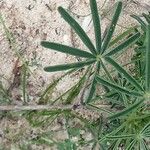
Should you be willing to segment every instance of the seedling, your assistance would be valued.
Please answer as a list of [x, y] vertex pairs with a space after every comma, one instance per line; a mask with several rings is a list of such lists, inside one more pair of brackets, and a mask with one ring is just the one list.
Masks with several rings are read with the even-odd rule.
[[69, 64], [65, 64], [52, 66], [45, 67], [44, 70], [48, 72], [61, 71], [75, 68], [76, 69], [82, 68], [86, 66], [95, 66], [94, 68], [92, 81], [91, 81], [89, 94], [87, 98], [84, 102], [85, 103], [90, 103], [93, 98], [93, 96], [95, 92], [97, 81], [95, 80], [96, 74], [100, 72], [102, 68], [106, 73], [109, 78], [112, 79], [112, 78], [107, 69], [107, 64], [105, 63], [112, 63], [114, 62], [110, 62], [109, 57], [114, 55], [119, 52], [125, 49], [135, 43], [140, 36], [140, 33], [138, 32], [133, 35], [120, 44], [114, 48], [112, 48], [109, 46], [119, 18], [122, 8], [122, 2], [119, 1], [116, 6], [115, 12], [106, 34], [106, 35], [102, 40], [101, 27], [101, 23], [98, 11], [96, 0], [90, 0], [90, 6], [92, 15], [95, 34], [95, 47], [88, 36], [78, 23], [72, 18], [64, 8], [60, 7], [58, 9], [59, 12], [63, 18], [74, 30], [89, 50], [91, 52], [89, 52], [72, 47], [71, 47], [57, 43], [50, 42], [44, 41], [41, 42], [41, 45], [46, 48], [75, 56], [77, 56], [86, 59], [83, 61]]

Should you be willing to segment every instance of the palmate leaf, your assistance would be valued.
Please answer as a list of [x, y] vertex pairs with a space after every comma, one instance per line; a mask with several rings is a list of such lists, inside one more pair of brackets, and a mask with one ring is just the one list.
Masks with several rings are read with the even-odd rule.
[[142, 92], [143, 90], [143, 89], [139, 83], [128, 73], [117, 63], [111, 58], [109, 57], [105, 57], [105, 60], [111, 64], [111, 65], [115, 67], [115, 69], [117, 69], [120, 74], [123, 74], [126, 79], [135, 86], [138, 90]]
[[115, 28], [119, 18], [122, 8], [122, 3], [120, 0], [117, 4], [117, 9], [116, 7], [115, 13], [112, 20], [110, 25], [107, 31], [107, 33], [102, 46], [102, 50], [101, 53], [103, 53], [107, 48], [113, 35]]
[[95, 33], [96, 45], [96, 49], [98, 52], [99, 54], [101, 50], [101, 31], [100, 18], [98, 12], [98, 10], [96, 0], [90, 0], [90, 3], [92, 15], [94, 27]]
[[139, 39], [140, 35], [139, 31], [138, 33], [136, 33], [129, 38], [124, 42], [122, 43], [118, 46], [113, 49], [104, 56], [109, 56], [113, 55], [122, 50], [128, 47], [134, 43]]
[[48, 72], [52, 72], [59, 71], [67, 70], [75, 68], [79, 68], [83, 67], [87, 65], [90, 65], [96, 61], [95, 59], [92, 59], [88, 60], [80, 62], [67, 64], [58, 65], [45, 67], [44, 70]]
[[105, 80], [105, 79], [100, 78], [102, 77], [96, 76], [96, 78], [97, 82], [102, 84], [103, 85], [107, 87], [110, 87], [114, 89], [119, 92], [129, 95], [132, 95], [137, 97], [141, 97], [142, 95], [143, 94], [133, 91], [129, 90], [115, 84]]
[[150, 25], [148, 25], [147, 28], [147, 33], [146, 36], [147, 34], [146, 39], [146, 91], [150, 92]]
[[125, 116], [130, 113], [132, 112], [140, 106], [143, 102], [143, 100], [141, 100], [135, 103], [129, 107], [120, 112], [113, 115], [108, 118], [110, 119], [115, 119], [120, 117]]
[[72, 18], [64, 8], [60, 7], [59, 6], [58, 10], [61, 15], [66, 22], [72, 27], [81, 39], [83, 42], [93, 54], [96, 54], [96, 50], [94, 46], [89, 38], [85, 32], [81, 27], [74, 19], [75, 18]]
[[59, 52], [65, 53], [66, 54], [70, 54], [70, 55], [82, 57], [87, 58], [94, 58], [96, 57], [91, 54], [91, 53], [84, 51], [83, 51], [79, 49], [71, 47], [57, 43], [50, 42], [44, 41], [43, 42], [42, 40], [41, 45], [46, 48], [55, 50]]

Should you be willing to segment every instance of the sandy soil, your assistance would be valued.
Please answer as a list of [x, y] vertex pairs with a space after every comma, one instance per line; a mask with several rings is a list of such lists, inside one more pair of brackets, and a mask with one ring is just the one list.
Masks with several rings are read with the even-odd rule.
[[[58, 6], [62, 6], [68, 9], [72, 15], [76, 18], [94, 42], [93, 27], [91, 21], [91, 17], [89, 7], [89, 0], [21, 0], [0, 0], [0, 12], [4, 20], [6, 25], [13, 36], [15, 40], [14, 44], [12, 46], [6, 37], [4, 29], [1, 24], [0, 26], [0, 79], [7, 90], [13, 82], [14, 76], [13, 70], [17, 60], [16, 51], [26, 60], [29, 61], [29, 65], [32, 73], [28, 79], [27, 91], [29, 96], [29, 104], [35, 104], [38, 102], [36, 100], [47, 85], [55, 79], [62, 75], [62, 72], [54, 73], [47, 73], [43, 71], [43, 67], [49, 65], [72, 62], [76, 62], [78, 60], [76, 58], [60, 53], [42, 48], [40, 45], [40, 41], [45, 40], [51, 41], [58, 42], [71, 46], [75, 46], [86, 50], [86, 48], [67, 24], [61, 17], [57, 11]], [[0, 145], [5, 145], [9, 149], [15, 149], [16, 144], [12, 144], [18, 141], [20, 142], [26, 139], [28, 134], [31, 138], [34, 131], [25, 120], [21, 118], [2, 118], [0, 124]], [[136, 22], [129, 16], [134, 13], [140, 14], [144, 11], [150, 10], [149, 6], [150, 2], [149, 0], [137, 0], [133, 2], [132, 0], [124, 0], [124, 10], [119, 21], [115, 36], [122, 32], [127, 28], [136, 24]], [[102, 24], [102, 28], [103, 32], [105, 28], [109, 24], [112, 13], [115, 0], [107, 0], [106, 4], [103, 6], [104, 0], [98, 0], [98, 4], [101, 15], [103, 20]], [[52, 95], [56, 97], [67, 89], [76, 82], [80, 77], [82, 72], [77, 75], [71, 76], [67, 76], [57, 87], [56, 92]], [[14, 100], [12, 104], [23, 105], [23, 100], [18, 86], [14, 87], [11, 93]], [[133, 54], [129, 51], [122, 60], [127, 62], [127, 58]], [[41, 147], [41, 149], [50, 149], [45, 147]], [[9, 133], [5, 133], [7, 129], [9, 129]], [[20, 67], [23, 62], [19, 62]], [[31, 149], [37, 149], [36, 146]], [[18, 133], [21, 136], [17, 137]], [[20, 137], [24, 137], [19, 140]], [[15, 97], [19, 97], [18, 99]], [[61, 132], [59, 136], [62, 134]]]

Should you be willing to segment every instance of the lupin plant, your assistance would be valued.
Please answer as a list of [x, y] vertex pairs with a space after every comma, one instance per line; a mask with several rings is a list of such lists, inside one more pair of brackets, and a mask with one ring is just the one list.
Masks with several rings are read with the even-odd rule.
[[45, 67], [44, 70], [48, 72], [61, 71], [75, 68], [77, 69], [82, 68], [85, 66], [93, 65], [94, 66], [93, 77], [94, 75], [92, 82], [91, 80], [91, 85], [89, 95], [87, 99], [86, 98], [85, 103], [89, 103], [92, 99], [95, 92], [96, 82], [97, 84], [96, 78], [95, 78], [102, 68], [103, 68], [107, 75], [110, 77], [109, 73], [106, 66], [107, 66], [106, 63], [114, 63], [114, 62], [110, 57], [118, 53], [131, 45], [137, 41], [140, 36], [140, 33], [138, 32], [133, 35], [117, 46], [113, 48], [109, 47], [111, 40], [117, 24], [122, 8], [122, 2], [120, 1], [116, 4], [116, 8], [111, 22], [107, 30], [107, 32], [104, 38], [102, 38], [101, 27], [101, 23], [98, 11], [96, 0], [90, 0], [90, 5], [92, 16], [95, 34], [95, 47], [88, 36], [78, 23], [72, 18], [64, 8], [60, 7], [58, 9], [59, 12], [63, 18], [74, 30], [89, 50], [90, 52], [85, 51], [77, 48], [71, 47], [57, 43], [50, 42], [46, 41], [42, 41], [41, 44], [42, 46], [51, 50], [53, 50], [67, 54], [80, 57], [85, 59], [84, 61], [68, 64], [64, 64], [52, 66]]
[[[46, 48], [67, 54], [80, 57], [86, 59], [79, 62], [71, 63], [45, 67], [44, 70], [48, 72], [63, 71], [71, 69], [80, 69], [86, 66], [92, 66], [93, 70], [91, 74], [92, 74], [92, 79], [90, 83], [89, 93], [83, 104], [87, 106], [94, 106], [89, 104], [93, 102], [96, 89], [97, 85], [101, 85], [105, 89], [107, 89], [101, 97], [103, 100], [107, 100], [109, 96], [109, 101], [114, 105], [116, 101], [116, 93], [117, 95], [119, 109], [115, 113], [113, 107], [110, 114], [106, 117], [108, 122], [113, 125], [117, 122], [117, 126], [112, 128], [110, 131], [106, 132], [103, 129], [103, 121], [101, 127], [101, 134], [98, 134], [94, 142], [93, 148], [98, 144], [100, 145], [100, 149], [111, 149], [116, 150], [122, 146], [126, 150], [138, 149], [141, 150], [147, 150], [150, 148], [148, 144], [150, 136], [150, 115], [149, 111], [150, 107], [150, 25], [145, 25], [146, 40], [145, 45], [146, 49], [145, 58], [145, 66], [144, 81], [138, 80], [127, 71], [116, 61], [114, 56], [125, 49], [137, 42], [141, 36], [140, 32], [137, 31], [126, 39], [120, 44], [116, 46], [111, 47], [111, 43], [113, 36], [122, 8], [122, 1], [117, 2], [115, 11], [111, 22], [104, 37], [102, 37], [101, 28], [101, 20], [98, 11], [96, 0], [90, 0], [90, 5], [94, 29], [95, 35], [95, 44], [93, 44], [88, 36], [78, 23], [69, 14], [64, 8], [60, 7], [59, 6], [58, 10], [64, 20], [71, 26], [90, 52], [76, 48], [57, 43], [45, 41], [41, 41], [41, 45]], [[110, 72], [107, 68], [108, 65], [114, 68], [113, 72], [119, 73], [116, 80], [112, 75], [112, 69]], [[102, 77], [103, 75], [101, 71], [105, 72], [106, 76]], [[109, 141], [109, 145], [105, 144]], [[118, 105], [115, 109], [115, 111], [118, 107]], [[111, 125], [108, 126], [111, 128]]]

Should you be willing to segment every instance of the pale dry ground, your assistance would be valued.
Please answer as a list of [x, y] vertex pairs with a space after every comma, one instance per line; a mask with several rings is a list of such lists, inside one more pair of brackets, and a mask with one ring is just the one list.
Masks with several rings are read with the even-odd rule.
[[[89, 0], [0, 0], [0, 11], [7, 26], [12, 33], [16, 40], [15, 48], [25, 59], [29, 61], [30, 68], [33, 74], [29, 77], [28, 81], [27, 90], [30, 97], [29, 104], [36, 104], [36, 100], [37, 98], [47, 85], [62, 74], [62, 72], [56, 73], [47, 73], [42, 70], [44, 66], [78, 61], [77, 59], [70, 56], [45, 49], [40, 46], [40, 41], [45, 40], [63, 43], [64, 44], [81, 48], [86, 50], [86, 48], [74, 33], [72, 35], [72, 31], [69, 26], [61, 17], [57, 11], [57, 7], [60, 6], [67, 8], [78, 21], [86, 31], [94, 42], [94, 38], [89, 7]], [[13, 142], [25, 140], [28, 136], [32, 137], [33, 132], [37, 131], [29, 127], [28, 123], [23, 119], [13, 118], [11, 121], [6, 118], [2, 118], [0, 124], [0, 145], [4, 144], [9, 150], [14, 146]], [[0, 74], [1, 80], [5, 88], [9, 88], [13, 80], [13, 69], [17, 59], [13, 50], [5, 35], [5, 32], [2, 26], [0, 26]], [[124, 5], [125, 7], [120, 19], [118, 25], [115, 35], [117, 35], [122, 32], [127, 28], [136, 24], [136, 22], [129, 16], [134, 13], [140, 14], [144, 11], [150, 10], [149, 6], [147, 6], [150, 2], [149, 0], [137, 0], [133, 2], [132, 0], [124, 0]], [[102, 18], [102, 30], [104, 31], [110, 21], [110, 17], [113, 11], [113, 6], [116, 0], [108, 0], [101, 10]], [[67, 76], [57, 87], [56, 91], [53, 95], [53, 97], [57, 97], [61, 93], [72, 85], [80, 78], [82, 72], [78, 74], [73, 76]], [[21, 95], [18, 87], [13, 89], [12, 93], [11, 93], [14, 99]], [[123, 62], [128, 61], [127, 58], [132, 56], [132, 52], [128, 52], [122, 59]], [[19, 97], [19, 100], [14, 100], [12, 104], [21, 105], [22, 103], [22, 97]], [[99, 11], [102, 6], [104, 1], [105, 0], [98, 0]], [[64, 134], [63, 139], [66, 133], [60, 133], [58, 136], [60, 139], [62, 134]], [[5, 132], [6, 128], [10, 130], [10, 132], [6, 134]], [[23, 138], [19, 139], [21, 138], [16, 135], [22, 135]], [[43, 148], [40, 149], [50, 149], [45, 147]], [[36, 146], [31, 149], [37, 149]]]

